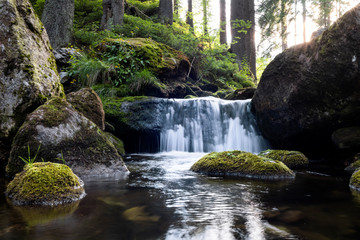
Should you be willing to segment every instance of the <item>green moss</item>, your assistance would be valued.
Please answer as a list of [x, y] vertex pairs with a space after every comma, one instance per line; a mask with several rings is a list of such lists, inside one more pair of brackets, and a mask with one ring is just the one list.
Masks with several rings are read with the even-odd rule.
[[26, 165], [23, 171], [17, 174], [7, 187], [6, 194], [16, 205], [57, 205], [72, 202], [81, 199], [84, 194], [84, 190], [78, 178], [67, 165], [47, 162], [35, 163], [30, 166]]
[[120, 155], [123, 156], [125, 155], [125, 150], [123, 141], [112, 134], [107, 132], [104, 132], [109, 141], [112, 143]]
[[46, 112], [46, 118], [42, 119], [42, 124], [47, 127], [51, 127], [56, 125], [60, 122], [64, 121], [68, 119], [69, 115], [67, 111], [63, 111], [64, 104], [66, 104], [66, 100], [62, 98], [58, 97], [54, 97], [47, 102], [43, 105], [38, 108]]
[[191, 168], [192, 171], [203, 173], [213, 176], [247, 177], [254, 178], [274, 179], [287, 178], [293, 178], [294, 174], [289, 168], [285, 166], [282, 162], [261, 157], [251, 153], [240, 151], [227, 151], [223, 152], [214, 152], [206, 155], [195, 163]]
[[360, 191], [360, 170], [356, 170], [358, 171], [355, 171], [352, 175], [350, 179], [350, 187], [355, 190]]
[[261, 152], [259, 155], [264, 157], [283, 162], [287, 167], [292, 168], [300, 168], [305, 167], [307, 166], [309, 162], [307, 157], [302, 153], [297, 151], [277, 150], [268, 150]]

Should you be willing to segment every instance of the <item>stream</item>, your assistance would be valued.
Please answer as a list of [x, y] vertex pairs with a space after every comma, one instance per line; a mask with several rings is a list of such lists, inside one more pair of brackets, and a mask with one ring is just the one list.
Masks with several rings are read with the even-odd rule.
[[[241, 179], [235, 180], [202, 176], [189, 171], [190, 166], [205, 153], [167, 152], [155, 154], [139, 154], [127, 156], [126, 163], [132, 173], [128, 179], [104, 179], [85, 182], [87, 196], [78, 203], [56, 208], [44, 208], [16, 207], [7, 201], [3, 194], [0, 199], [0, 239], [40, 239], [44, 240], [67, 239], [81, 240], [90, 239], [212, 239], [247, 239], [251, 240], [268, 239], [358, 239], [360, 231], [360, 196], [350, 191], [348, 184], [350, 175], [343, 171], [320, 167], [313, 163], [310, 169], [296, 172], [296, 180], [278, 182]], [[5, 190], [4, 179], [1, 183], [1, 191]]]

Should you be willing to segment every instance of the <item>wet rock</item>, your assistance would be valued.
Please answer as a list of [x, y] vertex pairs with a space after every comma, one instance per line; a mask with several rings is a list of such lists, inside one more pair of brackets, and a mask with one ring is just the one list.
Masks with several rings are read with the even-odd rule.
[[332, 133], [331, 138], [336, 147], [340, 149], [360, 149], [360, 127], [356, 127], [341, 128], [336, 130]]
[[298, 210], [288, 210], [278, 216], [277, 215], [277, 219], [285, 223], [290, 224], [297, 223], [305, 219], [305, 215], [302, 211]]
[[336, 129], [348, 127], [357, 126], [360, 121], [360, 25], [359, 17], [360, 4], [348, 12], [318, 37], [310, 42], [290, 48], [281, 53], [268, 65], [263, 74], [252, 101], [252, 107], [257, 117], [259, 126], [264, 136], [277, 148], [298, 149], [305, 153], [312, 153], [322, 156], [326, 154], [333, 155], [331, 135]]
[[35, 163], [26, 165], [23, 171], [17, 174], [7, 187], [6, 194], [12, 201], [16, 205], [48, 205], [52, 206], [75, 202], [81, 199], [85, 196], [85, 192], [82, 180], [77, 177], [67, 165], [48, 162], [42, 162], [40, 163]]
[[103, 108], [102, 102], [100, 98], [95, 91], [90, 88], [84, 88], [76, 92], [69, 93], [67, 96], [67, 101], [73, 105], [77, 111], [81, 112], [83, 115], [95, 123], [101, 130], [105, 130], [105, 114]]
[[264, 157], [283, 162], [285, 165], [291, 169], [298, 168], [303, 168], [308, 166], [309, 162], [308, 158], [302, 153], [297, 151], [277, 150], [267, 150], [260, 152], [260, 154], [259, 155]]
[[123, 141], [115, 136], [111, 133], [107, 132], [104, 132], [104, 133], [107, 137], [109, 141], [113, 144], [117, 151], [118, 151], [119, 155], [124, 156], [125, 154], [125, 150]]
[[0, 16], [0, 100], [1, 104], [0, 109], [0, 142], [7, 138], [12, 138], [25, 119], [26, 115], [42, 104], [50, 97], [55, 96], [63, 95], [63, 89], [56, 69], [56, 65], [54, 57], [52, 53], [47, 34], [42, 24], [34, 12], [30, 2], [27, 0], [6, 0], [1, 1]]
[[256, 90], [256, 88], [245, 88], [241, 89], [238, 89], [226, 96], [225, 99], [230, 100], [240, 100], [251, 99], [253, 96]]
[[72, 64], [70, 64], [72, 57], [80, 57], [81, 55], [79, 51], [73, 48], [58, 48], [60, 49], [53, 50], [53, 54], [54, 54], [57, 66], [59, 70], [70, 66]]
[[[11, 150], [9, 161], [6, 170], [7, 174], [12, 176], [21, 171], [24, 165], [23, 161], [18, 157], [35, 156], [34, 150], [39, 149], [37, 154], [36, 161], [40, 161], [44, 159], [47, 161], [65, 163], [79, 176], [83, 178], [96, 177], [120, 177], [128, 175], [128, 171], [121, 157], [113, 145], [97, 125], [85, 117], [74, 108], [71, 104], [60, 98], [53, 98], [29, 115], [14, 139]], [[28, 147], [31, 151], [31, 154], [28, 153]]]
[[295, 177], [295, 174], [286, 166], [281, 161], [273, 160], [250, 153], [241, 151], [226, 151], [224, 152], [214, 152], [206, 155], [195, 163], [191, 168], [192, 171], [205, 174], [211, 176], [234, 177], [239, 177], [261, 179], [269, 179], [273, 180], [290, 179]]

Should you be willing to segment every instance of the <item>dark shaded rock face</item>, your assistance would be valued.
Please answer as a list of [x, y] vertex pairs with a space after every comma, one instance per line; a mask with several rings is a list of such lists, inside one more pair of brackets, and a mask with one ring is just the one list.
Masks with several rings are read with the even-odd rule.
[[331, 141], [331, 135], [334, 130], [345, 127], [358, 126], [360, 121], [360, 3], [342, 17], [321, 35], [311, 42], [288, 49], [276, 57], [265, 70], [252, 102], [252, 106], [257, 117], [259, 126], [263, 133], [275, 146], [302, 150], [308, 153], [320, 153], [325, 149], [334, 148]]
[[30, 157], [35, 157], [37, 148], [39, 150], [35, 161], [46, 161], [62, 163], [64, 162], [79, 176], [83, 178], [96, 177], [121, 177], [127, 175], [128, 171], [121, 157], [117, 152], [113, 144], [108, 140], [106, 136], [97, 125], [85, 117], [74, 108], [71, 104], [60, 98], [53, 98], [30, 114], [28, 115], [26, 120], [19, 130], [13, 142], [9, 160], [6, 170], [7, 174], [11, 176], [23, 170], [24, 162], [18, 157], [28, 158], [28, 148], [31, 150]]
[[26, 115], [46, 101], [48, 97], [62, 95], [63, 91], [56, 68], [55, 60], [51, 50], [47, 34], [42, 24], [34, 12], [30, 2], [27, 0], [2, 0], [0, 3], [0, 160], [4, 161], [8, 158], [9, 146], [13, 137], [25, 119]]
[[244, 88], [235, 90], [234, 92], [226, 96], [225, 99], [230, 100], [242, 100], [249, 99], [253, 97], [256, 90], [257, 89], [253, 88], [248, 87], [250, 88]]
[[102, 102], [100, 98], [95, 91], [90, 88], [84, 88], [76, 92], [73, 92], [67, 95], [67, 101], [72, 104], [75, 108], [77, 110], [83, 114], [86, 117], [96, 124], [101, 130], [105, 130], [105, 114], [103, 108]]

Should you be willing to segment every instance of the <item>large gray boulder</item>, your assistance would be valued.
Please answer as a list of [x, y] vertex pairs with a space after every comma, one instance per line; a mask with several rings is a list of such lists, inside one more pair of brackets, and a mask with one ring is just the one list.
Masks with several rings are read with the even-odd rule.
[[[64, 162], [79, 176], [86, 179], [90, 177], [122, 177], [127, 175], [128, 171], [121, 157], [113, 145], [98, 126], [76, 110], [72, 105], [61, 98], [57, 97], [50, 100], [29, 115], [14, 139], [11, 150], [9, 161], [5, 171], [10, 177], [19, 172], [23, 169], [24, 163], [20, 157], [27, 159], [32, 158], [36, 156], [36, 161], [48, 161], [62, 163]], [[30, 148], [30, 155], [28, 151]]]
[[[7, 145], [11, 138], [16, 132], [23, 122], [27, 114], [46, 101], [49, 97], [62, 95], [63, 91], [56, 68], [55, 60], [51, 50], [47, 34], [42, 24], [34, 12], [33, 8], [28, 0], [2, 0], [0, 3], [0, 103], [0, 143]], [[6, 153], [0, 153], [0, 155], [6, 156]]]
[[358, 126], [360, 122], [360, 4], [343, 16], [328, 29], [319, 36], [308, 43], [289, 48], [275, 58], [268, 66], [263, 74], [252, 101], [252, 106], [257, 117], [259, 126], [266, 138], [270, 140], [276, 147], [299, 149], [309, 153], [316, 153], [324, 154], [326, 149], [332, 149], [331, 134], [337, 129], [347, 127]]

